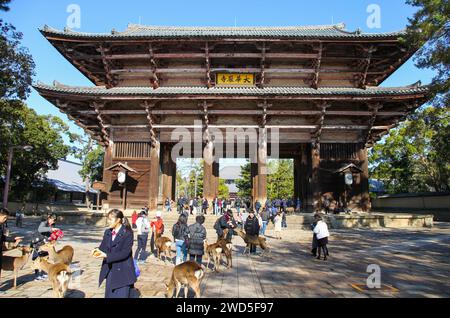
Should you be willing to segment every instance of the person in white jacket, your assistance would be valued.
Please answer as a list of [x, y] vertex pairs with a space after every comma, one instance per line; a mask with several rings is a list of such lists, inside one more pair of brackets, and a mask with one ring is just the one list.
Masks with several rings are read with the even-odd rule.
[[321, 251], [323, 251], [324, 255], [324, 260], [326, 260], [328, 255], [329, 255], [327, 246], [328, 242], [328, 237], [330, 236], [327, 224], [323, 221], [321, 215], [317, 214], [314, 216], [317, 221], [317, 225], [315, 227], [313, 231], [316, 235], [318, 246], [318, 254], [317, 259], [321, 259]]
[[136, 220], [137, 234], [137, 241], [138, 245], [133, 258], [141, 264], [145, 262], [146, 254], [146, 247], [148, 239], [148, 235], [150, 230], [150, 224], [145, 210], [142, 210], [139, 215], [138, 219]]

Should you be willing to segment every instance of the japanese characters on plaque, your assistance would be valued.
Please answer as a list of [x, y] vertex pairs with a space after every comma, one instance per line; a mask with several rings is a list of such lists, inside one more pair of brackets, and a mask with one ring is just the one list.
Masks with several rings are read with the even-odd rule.
[[219, 86], [254, 86], [255, 84], [255, 78], [254, 74], [246, 73], [217, 73], [216, 76], [216, 85]]

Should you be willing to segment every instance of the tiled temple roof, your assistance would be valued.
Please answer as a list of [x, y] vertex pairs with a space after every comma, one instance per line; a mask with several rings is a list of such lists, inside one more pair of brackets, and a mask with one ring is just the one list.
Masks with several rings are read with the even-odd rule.
[[40, 83], [33, 86], [41, 93], [48, 92], [66, 94], [70, 94], [90, 96], [160, 96], [183, 95], [203, 95], [207, 96], [222, 95], [255, 96], [286, 96], [311, 95], [315, 96], [322, 95], [365, 96], [374, 96], [387, 95], [391, 96], [414, 94], [426, 94], [430, 89], [426, 86], [421, 86], [417, 84], [401, 87], [367, 87], [366, 89], [342, 87], [321, 87], [317, 89], [306, 87], [267, 87], [263, 88], [253, 87], [215, 87], [211, 88], [203, 87], [160, 87], [156, 89], [149, 87], [116, 87], [108, 89], [102, 86], [92, 87], [85, 87], [69, 86], [58, 84], [52, 86]]
[[404, 31], [383, 33], [365, 33], [358, 29], [353, 32], [345, 30], [345, 24], [341, 23], [332, 25], [304, 26], [261, 26], [233, 27], [215, 26], [211, 27], [205, 26], [149, 26], [133, 24], [129, 24], [125, 31], [119, 32], [114, 30], [109, 33], [96, 33], [76, 32], [66, 28], [64, 31], [45, 26], [39, 30], [45, 35], [61, 36], [65, 38], [94, 39], [112, 40], [117, 39], [160, 39], [183, 38], [249, 38], [253, 39], [262, 38], [282, 38], [305, 39], [396, 39], [405, 34]]

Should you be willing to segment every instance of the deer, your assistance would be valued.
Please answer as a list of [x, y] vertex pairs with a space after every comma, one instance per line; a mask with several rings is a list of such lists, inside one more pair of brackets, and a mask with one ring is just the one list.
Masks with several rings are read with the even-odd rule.
[[35, 269], [44, 271], [48, 273], [49, 279], [52, 284], [52, 287], [55, 298], [64, 298], [65, 294], [68, 289], [69, 282], [72, 274], [69, 266], [63, 263], [57, 263], [53, 264], [48, 262], [48, 257], [38, 257], [33, 263], [34, 270]]
[[55, 263], [62, 263], [66, 265], [71, 265], [74, 254], [74, 250], [73, 247], [68, 245], [63, 247], [60, 251], [56, 251], [55, 245], [56, 247], [56, 241], [52, 241], [52, 242], [47, 243], [40, 247], [40, 250], [48, 252], [50, 257], [53, 261]]
[[166, 262], [167, 258], [168, 255], [170, 259], [172, 259], [171, 248], [172, 242], [169, 238], [165, 237], [158, 237], [155, 242], [155, 245], [157, 253], [157, 257], [161, 260], [161, 254], [164, 253], [165, 259], [164, 257], [164, 262]]
[[174, 267], [171, 278], [169, 284], [166, 284], [166, 298], [172, 298], [174, 293], [174, 288], [176, 288], [175, 298], [178, 298], [179, 293], [182, 285], [184, 285], [184, 290], [185, 298], [187, 298], [188, 292], [188, 287], [191, 287], [194, 291], [197, 298], [200, 298], [200, 284], [204, 276], [204, 271], [202, 266], [192, 261], [188, 261]]
[[226, 238], [229, 230], [224, 228], [223, 233], [223, 234], [217, 241], [218, 246], [222, 249], [222, 255], [220, 256], [219, 263], [220, 265], [220, 261], [222, 258], [222, 256], [225, 256], [227, 260], [227, 269], [232, 268], [232, 243], [228, 241], [227, 240]]
[[250, 254], [250, 245], [251, 245], [259, 246], [264, 252], [260, 255], [262, 256], [266, 254], [266, 251], [270, 253], [270, 249], [266, 241], [266, 238], [262, 237], [249, 235], [245, 233], [240, 229], [235, 229], [235, 232], [243, 239], [246, 244], [246, 246], [243, 253], [244, 254], [245, 254], [247, 250], [248, 254]]
[[21, 251], [22, 255], [22, 256], [18, 257], [12, 256], [2, 256], [2, 262], [0, 273], [0, 280], [1, 278], [1, 271], [5, 270], [6, 271], [13, 271], [14, 275], [13, 289], [17, 289], [17, 279], [19, 270], [23, 269], [23, 268], [26, 264], [32, 252], [32, 249], [28, 247], [18, 247], [17, 249]]
[[213, 260], [214, 268], [213, 267], [214, 271], [219, 272], [218, 267], [219, 267], [222, 253], [222, 248], [219, 243], [208, 244], [208, 240], [204, 240], [204, 249], [205, 255], [207, 259], [207, 264], [206, 268], [209, 268], [209, 265], [212, 257]]

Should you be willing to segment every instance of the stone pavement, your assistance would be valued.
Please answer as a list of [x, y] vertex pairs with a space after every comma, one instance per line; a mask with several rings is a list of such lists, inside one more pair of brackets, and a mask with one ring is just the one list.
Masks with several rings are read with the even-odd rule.
[[[268, 257], [242, 255], [244, 245], [241, 238], [234, 236], [233, 269], [227, 269], [222, 265], [219, 273], [208, 271], [202, 283], [202, 297], [261, 298], [296, 297], [450, 297], [450, 223], [437, 223], [434, 228], [406, 229], [352, 229], [332, 230], [329, 244], [330, 256], [327, 262], [310, 257], [311, 232], [303, 229], [299, 225], [282, 232], [283, 240], [274, 239], [271, 227], [267, 232], [267, 238], [272, 250]], [[60, 225], [66, 234], [58, 246], [69, 244], [75, 248], [74, 262], [72, 266], [74, 273], [67, 298], [94, 298], [103, 297], [104, 287], [98, 287], [98, 276], [101, 261], [91, 258], [90, 251], [99, 245], [104, 229], [91, 226], [73, 225]], [[174, 265], [157, 260], [151, 255], [146, 264], [140, 266], [141, 275], [136, 285], [141, 297], [164, 297], [165, 285], [169, 279]], [[20, 273], [17, 290], [12, 289], [12, 272], [2, 272], [1, 297], [53, 297], [48, 280], [35, 282], [30, 261]], [[379, 265], [381, 269], [381, 281], [383, 288], [379, 290], [370, 290], [365, 287], [366, 280], [369, 275], [366, 271], [369, 264]], [[39, 220], [32, 218], [27, 218], [24, 223], [25, 229], [16, 229], [10, 225], [13, 235], [20, 234], [29, 239], [37, 226]], [[213, 242], [216, 236], [213, 229], [208, 227], [208, 239]], [[168, 233], [172, 224], [165, 224]], [[193, 292], [189, 291], [189, 297], [193, 297]]]

